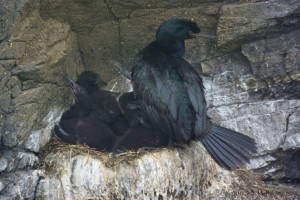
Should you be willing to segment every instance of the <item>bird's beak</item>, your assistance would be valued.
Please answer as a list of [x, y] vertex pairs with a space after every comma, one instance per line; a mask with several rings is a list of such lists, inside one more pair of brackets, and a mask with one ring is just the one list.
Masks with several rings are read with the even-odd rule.
[[66, 81], [68, 85], [71, 89], [75, 98], [76, 101], [78, 101], [77, 96], [77, 94], [79, 94], [81, 90], [80, 89], [80, 85], [79, 85], [75, 82], [67, 75], [65, 75], [64, 78]]
[[65, 75], [64, 78], [68, 85], [72, 90], [75, 90], [76, 88], [76, 83], [67, 75]]
[[195, 33], [191, 31], [190, 30], [189, 35], [191, 38], [199, 37], [212, 38], [216, 38], [216, 36], [210, 35], [204, 32], [196, 33]]

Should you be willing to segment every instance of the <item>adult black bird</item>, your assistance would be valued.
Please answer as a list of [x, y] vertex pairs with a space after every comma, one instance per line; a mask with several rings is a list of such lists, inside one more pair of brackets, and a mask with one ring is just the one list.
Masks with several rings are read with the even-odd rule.
[[161, 24], [157, 31], [155, 40], [137, 54], [135, 58], [131, 76], [135, 96], [142, 101], [142, 109], [150, 120], [153, 126], [157, 127], [161, 131], [168, 135], [169, 139], [169, 145], [172, 146], [176, 143], [181, 144], [189, 144], [191, 140], [199, 140], [211, 156], [219, 165], [228, 169], [235, 169], [248, 162], [251, 154], [257, 152], [256, 143], [252, 138], [237, 132], [216, 125], [208, 120], [207, 115], [206, 102], [204, 94], [204, 87], [201, 79], [198, 74], [189, 63], [182, 58], [185, 52], [185, 40], [193, 38], [197, 36], [209, 36], [201, 33], [200, 29], [194, 21], [183, 19], [171, 19]]

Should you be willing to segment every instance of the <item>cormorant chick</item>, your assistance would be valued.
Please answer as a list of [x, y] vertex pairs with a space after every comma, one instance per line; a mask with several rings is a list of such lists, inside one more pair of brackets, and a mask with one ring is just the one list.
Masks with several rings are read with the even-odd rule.
[[166, 147], [168, 143], [168, 136], [157, 130], [150, 128], [145, 127], [142, 125], [141, 125], [134, 127], [130, 127], [124, 134], [124, 135], [117, 139], [112, 149], [112, 152], [120, 152], [128, 150], [137, 150], [141, 148], [150, 149], [162, 147]]
[[168, 135], [169, 139], [169, 145], [172, 146], [176, 143], [181, 144], [189, 144], [191, 140], [199, 140], [211, 156], [219, 165], [228, 169], [235, 169], [249, 162], [250, 155], [257, 151], [256, 143], [252, 138], [237, 132], [216, 125], [210, 122], [207, 117], [206, 101], [204, 94], [204, 87], [201, 79], [198, 74], [189, 63], [182, 58], [185, 52], [185, 40], [193, 38], [197, 36], [209, 36], [201, 33], [200, 29], [194, 21], [183, 19], [171, 19], [161, 24], [156, 34], [156, 39], [145, 48], [138, 53], [135, 58], [131, 76], [134, 93], [137, 99], [141, 100], [143, 110], [153, 126], [158, 128], [162, 132]]
[[[105, 123], [109, 123], [110, 126], [115, 133], [115, 134], [119, 136], [123, 134], [129, 127], [128, 121], [126, 119], [122, 113], [116, 100], [116, 98], [119, 94], [108, 91], [102, 90], [103, 86], [107, 86], [107, 83], [100, 79], [99, 75], [97, 73], [90, 71], [84, 71], [79, 75], [77, 80], [76, 83], [84, 87], [90, 95], [94, 103], [95, 104], [102, 109], [106, 110], [107, 113], [109, 113], [110, 119]], [[100, 87], [102, 89], [99, 89], [99, 85]]]
[[[59, 125], [55, 127], [55, 133], [59, 138], [68, 143], [75, 144], [85, 144], [90, 147], [96, 148], [98, 150], [105, 150], [110, 151], [117, 137], [116, 136], [110, 125], [115, 122], [121, 113], [118, 105], [115, 99], [115, 95], [107, 91], [99, 90], [97, 83], [98, 78], [95, 78], [94, 72], [83, 72], [76, 83], [67, 76], [65, 78], [69, 85], [74, 95], [76, 102], [72, 108], [64, 113], [60, 120]], [[128, 128], [128, 122], [127, 125], [122, 131], [122, 135]]]
[[80, 85], [86, 89], [89, 94], [91, 94], [100, 90], [100, 89], [104, 89], [102, 88], [108, 84], [100, 78], [98, 74], [92, 71], [83, 71], [78, 77], [76, 83]]
[[[144, 116], [141, 115], [141, 109], [140, 102], [135, 99], [132, 92], [125, 93], [121, 95], [107, 91], [100, 90], [98, 86], [102, 87], [105, 83], [101, 81], [96, 73], [88, 71], [85, 71], [79, 75], [78, 79], [76, 83], [66, 75], [65, 78], [74, 95], [76, 102], [72, 108], [64, 113], [59, 124], [55, 128], [55, 133], [59, 138], [68, 143], [75, 144], [85, 144], [98, 150], [103, 150], [117, 152], [117, 151], [134, 150], [141, 148], [152, 148], [166, 146], [167, 137], [158, 131], [151, 128], [145, 121]], [[123, 113], [120, 112], [118, 105], [121, 108]], [[115, 100], [118, 95], [118, 104]], [[128, 121], [130, 123], [130, 129]]]

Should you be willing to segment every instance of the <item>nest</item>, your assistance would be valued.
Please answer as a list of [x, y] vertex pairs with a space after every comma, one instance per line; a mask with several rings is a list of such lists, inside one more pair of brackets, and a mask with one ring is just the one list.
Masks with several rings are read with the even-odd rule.
[[[44, 149], [42, 153], [43, 167], [46, 172], [45, 178], [41, 181], [37, 190], [37, 197], [44, 199], [50, 198], [61, 199], [140, 199], [142, 195], [143, 199], [163, 199], [170, 198], [191, 199], [200, 195], [207, 186], [215, 174], [216, 165], [206, 152], [200, 143], [193, 142], [190, 147], [176, 148], [163, 148], [151, 150], [128, 151], [120, 154], [115, 154], [97, 151], [88, 147], [77, 145], [71, 145], [63, 143], [57, 140], [52, 140]], [[51, 197], [46, 195], [51, 194]]]
[[51, 155], [51, 157], [60, 157], [64, 159], [71, 159], [71, 158], [79, 155], [101, 160], [101, 161], [107, 168], [111, 168], [124, 162], [130, 164], [134, 162], [138, 158], [144, 155], [149, 154], [163, 150], [166, 151], [172, 151], [173, 148], [159, 148], [148, 150], [140, 149], [137, 151], [133, 151], [129, 150], [122, 153], [114, 154], [116, 153], [110, 153], [103, 151], [99, 151], [93, 148], [87, 146], [81, 145], [74, 145], [65, 143], [57, 139], [52, 139], [44, 148], [40, 157], [45, 160], [44, 164], [45, 163], [50, 165], [45, 166], [51, 168], [51, 162], [47, 156], [47, 155]]
[[[252, 174], [245, 170], [238, 170], [234, 172], [230, 172], [217, 167], [207, 154], [200, 144], [192, 142], [191, 147], [181, 148], [165, 148], [150, 150], [129, 151], [119, 154], [110, 153], [97, 151], [86, 146], [65, 144], [57, 140], [52, 140], [44, 149], [42, 153], [44, 161], [43, 167], [48, 174], [45, 179], [41, 182], [37, 191], [37, 197], [45, 199], [51, 198], [58, 199], [171, 199], [231, 199], [243, 199], [247, 200], [256, 199], [271, 200], [275, 199], [282, 200], [299, 198], [297, 193], [289, 191], [284, 191], [268, 187], [258, 176]], [[51, 197], [46, 195], [51, 193]]]

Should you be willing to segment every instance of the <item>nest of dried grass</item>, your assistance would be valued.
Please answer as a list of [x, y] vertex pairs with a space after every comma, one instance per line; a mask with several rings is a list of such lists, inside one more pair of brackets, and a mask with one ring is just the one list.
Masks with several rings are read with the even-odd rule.
[[[120, 154], [116, 154], [98, 151], [94, 149], [84, 146], [67, 144], [53, 138], [44, 149], [42, 153], [42, 158], [47, 160], [43, 163], [47, 163], [43, 166], [49, 173], [55, 173], [63, 170], [57, 168], [59, 160], [71, 159], [78, 155], [100, 160], [108, 168], [113, 168], [119, 164], [133, 165], [137, 159], [148, 154], [156, 154], [163, 150], [162, 149], [146, 150], [148, 151], [142, 149], [138, 151], [128, 151]], [[212, 199], [245, 200], [259, 199], [264, 200], [281, 200], [300, 199], [299, 192], [287, 190], [282, 190], [278, 188], [271, 188], [256, 175], [252, 174], [245, 170], [238, 170], [233, 173], [223, 173], [227, 176], [233, 176], [229, 179], [234, 180], [229, 183], [230, 186], [225, 190], [227, 191], [217, 190], [213, 193], [209, 192], [202, 192], [203, 196], [199, 197], [199, 199], [207, 200]], [[165, 149], [164, 147], [163, 151], [174, 151], [174, 149]]]
[[[101, 160], [102, 163], [108, 168], [113, 167], [123, 162], [130, 163], [141, 156], [142, 156], [149, 153], [157, 152], [161, 151], [162, 148], [158, 148], [149, 150], [139, 149], [138, 151], [134, 151], [128, 150], [128, 151], [116, 154], [103, 151], [98, 151], [94, 149], [87, 146], [80, 145], [76, 145], [68, 144], [56, 139], [52, 139], [44, 148], [42, 152], [42, 158], [44, 158], [51, 153], [51, 154], [64, 157], [65, 158], [71, 158], [78, 155], [86, 156], [97, 159]], [[164, 148], [162, 149], [171, 151], [172, 147], [168, 149]]]

